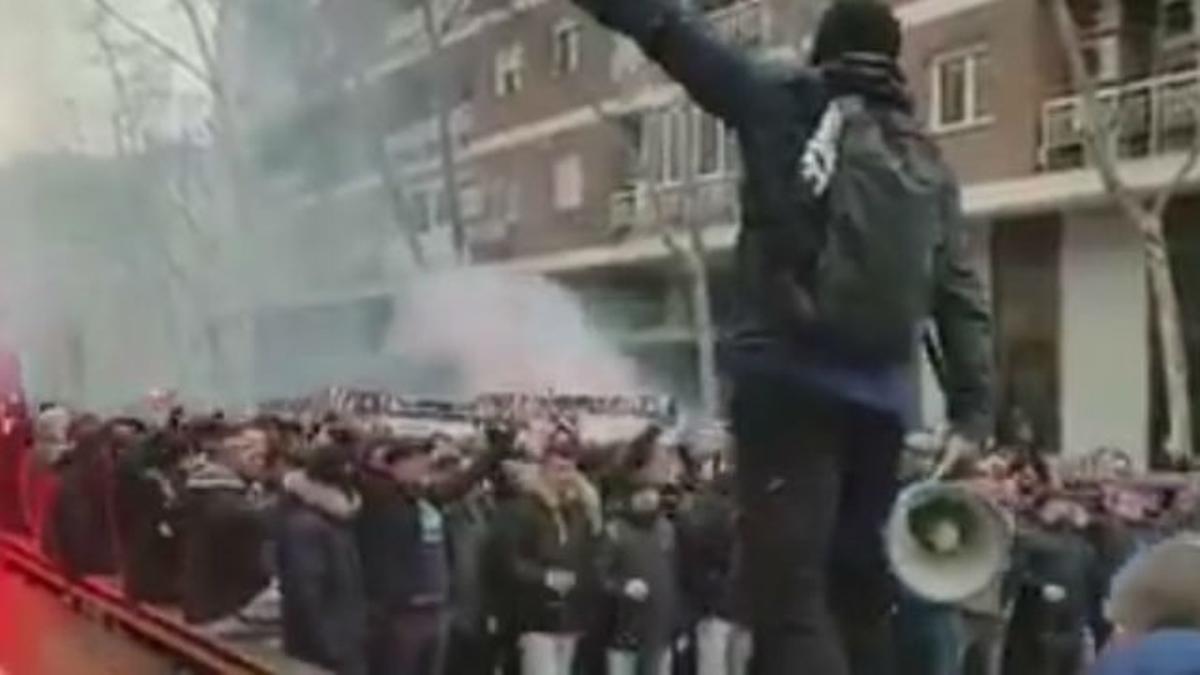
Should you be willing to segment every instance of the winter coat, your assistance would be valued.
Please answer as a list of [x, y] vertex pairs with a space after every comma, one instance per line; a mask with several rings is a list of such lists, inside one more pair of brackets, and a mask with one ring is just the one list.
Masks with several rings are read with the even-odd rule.
[[173, 458], [168, 455], [163, 436], [155, 436], [122, 453], [116, 460], [113, 494], [115, 528], [120, 554], [121, 574], [126, 594], [132, 601], [161, 604], [178, 601], [182, 548], [181, 501], [185, 481]]
[[193, 623], [206, 623], [232, 615], [268, 586], [270, 579], [266, 548], [270, 531], [270, 510], [253, 497], [250, 486], [229, 468], [213, 462], [204, 462], [193, 469], [187, 479], [183, 510], [183, 550], [181, 584], [182, 606], [186, 620]]
[[73, 452], [65, 456], [57, 469], [60, 479], [60, 489], [51, 511], [51, 526], [54, 532], [56, 558], [68, 578], [78, 578], [88, 575], [109, 575], [116, 572], [114, 549], [115, 530], [113, 525], [109, 487], [112, 473], [108, 446], [98, 438], [83, 443]]
[[[538, 478], [533, 478], [513, 504], [504, 545], [513, 585], [514, 628], [518, 633], [537, 632], [562, 633], [582, 632], [590, 626], [594, 605], [597, 570], [594, 557], [601, 524], [598, 499], [593, 488], [580, 476], [576, 488], [565, 495], [558, 495]], [[567, 572], [575, 576], [575, 585], [563, 595], [547, 586], [547, 574], [552, 571]]]
[[442, 607], [449, 599], [449, 574], [444, 520], [440, 511], [429, 502], [406, 494], [387, 478], [368, 478], [364, 482], [362, 511], [356, 525], [358, 545], [361, 553], [364, 582], [372, 614], [382, 619], [409, 609]]
[[676, 520], [682, 569], [682, 584], [688, 609], [697, 619], [711, 616], [732, 619], [735, 589], [734, 570], [734, 552], [736, 544], [736, 506], [731, 495], [725, 494], [713, 486], [706, 486], [687, 500]]
[[[625, 514], [607, 525], [600, 558], [602, 581], [615, 606], [615, 622], [611, 645], [623, 649], [645, 649], [649, 655], [669, 645], [683, 624], [682, 597], [680, 586], [680, 562], [675, 527], [666, 516], [656, 514], [648, 516]], [[643, 600], [635, 600], [625, 594], [626, 585], [633, 580], [640, 580], [647, 585], [650, 594]]]
[[485, 495], [472, 495], [448, 507], [445, 512], [448, 535], [451, 579], [450, 588], [455, 628], [469, 634], [482, 634], [485, 627], [484, 569], [486, 549], [489, 537], [489, 519], [492, 514], [491, 500]]
[[353, 522], [361, 507], [359, 496], [315, 481], [302, 472], [287, 474], [283, 482], [285, 496], [281, 503], [276, 551], [283, 601], [284, 649], [289, 656], [329, 669], [340, 675], [364, 673], [366, 668], [366, 608], [361, 567]]
[[[702, 19], [672, 0], [575, 0], [603, 24], [632, 38], [705, 110], [736, 130], [744, 169], [740, 195], [742, 222], [736, 253], [740, 314], [730, 357], [767, 350], [787, 363], [831, 363], [829, 351], [837, 345], [797, 342], [794, 327], [782, 308], [790, 309], [787, 285], [794, 261], [813, 261], [819, 254], [827, 225], [823, 210], [807, 201], [795, 182], [800, 157], [830, 99], [849, 94], [861, 96], [869, 108], [908, 118], [912, 108], [895, 63], [845, 59], [817, 69], [763, 65], [712, 35]], [[929, 167], [943, 176], [944, 239], [936, 250], [931, 309], [944, 357], [944, 374], [950, 419], [964, 433], [983, 438], [991, 427], [991, 326], [980, 283], [970, 264], [958, 191], [948, 167]]]

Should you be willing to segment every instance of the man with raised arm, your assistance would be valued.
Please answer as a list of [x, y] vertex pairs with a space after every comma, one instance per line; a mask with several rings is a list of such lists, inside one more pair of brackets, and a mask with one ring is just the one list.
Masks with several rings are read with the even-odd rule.
[[742, 149], [741, 228], [737, 249], [740, 318], [721, 351], [733, 388], [731, 416], [738, 447], [739, 496], [747, 598], [755, 645], [754, 672], [764, 675], [886, 674], [893, 671], [889, 640], [893, 593], [879, 534], [896, 492], [896, 466], [903, 435], [915, 416], [917, 359], [923, 343], [933, 355], [946, 394], [952, 455], [968, 450], [991, 432], [991, 321], [977, 278], [966, 262], [965, 230], [955, 178], [915, 120], [898, 63], [902, 28], [885, 4], [866, 0], [835, 1], [817, 27], [809, 67], [761, 65], [715, 38], [702, 18], [675, 0], [573, 0], [604, 25], [633, 39], [699, 106], [735, 130]]

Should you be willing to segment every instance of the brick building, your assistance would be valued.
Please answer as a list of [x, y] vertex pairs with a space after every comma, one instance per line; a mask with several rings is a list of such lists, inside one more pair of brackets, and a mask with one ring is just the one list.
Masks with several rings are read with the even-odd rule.
[[[454, 257], [438, 111], [444, 109], [466, 249], [472, 263], [548, 275], [577, 290], [598, 325], [665, 381], [684, 392], [694, 389], [694, 349], [685, 277], [655, 228], [657, 223], [688, 217], [704, 226], [718, 323], [728, 314], [730, 253], [736, 229], [737, 146], [717, 121], [698, 112], [631, 45], [604, 32], [564, 0], [435, 0], [403, 12], [339, 0], [313, 2], [328, 32], [325, 52], [342, 54], [329, 100], [367, 100], [386, 156], [386, 170], [361, 158], [343, 163], [346, 170], [296, 191], [303, 203], [384, 214], [392, 185], [402, 190], [403, 207], [439, 261]], [[997, 316], [998, 398], [1003, 412], [1018, 407], [1030, 413], [1046, 445], [1075, 452], [1112, 444], [1144, 456], [1163, 407], [1157, 399], [1149, 302], [1138, 238], [1109, 204], [1083, 149], [1072, 94], [1045, 0], [895, 0], [907, 36], [904, 63], [921, 115], [962, 178], [964, 205], [973, 225], [979, 266], [989, 283]], [[1117, 110], [1118, 142], [1130, 182], [1147, 190], [1168, 181], [1197, 130], [1191, 109], [1198, 95], [1195, 8], [1193, 0], [1077, 0], [1076, 14], [1088, 45], [1087, 59]], [[790, 0], [711, 0], [701, 3], [719, 36], [767, 59], [798, 60], [821, 3]], [[1190, 223], [1199, 208], [1191, 175], [1169, 211], [1169, 228], [1194, 368], [1200, 368], [1200, 274], [1194, 271], [1200, 231]], [[387, 294], [387, 276], [334, 292], [325, 302], [356, 302]], [[939, 408], [930, 385], [926, 417], [934, 422]], [[1152, 25], [1162, 26], [1162, 49], [1152, 49]], [[315, 94], [298, 97], [310, 109]]]

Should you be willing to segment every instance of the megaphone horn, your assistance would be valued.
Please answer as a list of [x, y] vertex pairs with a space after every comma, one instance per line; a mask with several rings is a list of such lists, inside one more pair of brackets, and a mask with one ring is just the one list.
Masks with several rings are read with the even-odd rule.
[[989, 500], [958, 484], [928, 481], [915, 484], [902, 491], [896, 501], [885, 529], [885, 548], [894, 573], [901, 583], [917, 596], [933, 602], [951, 604], [962, 602], [980, 594], [991, 586], [1009, 566], [1013, 536], [1013, 526], [1010, 517]]

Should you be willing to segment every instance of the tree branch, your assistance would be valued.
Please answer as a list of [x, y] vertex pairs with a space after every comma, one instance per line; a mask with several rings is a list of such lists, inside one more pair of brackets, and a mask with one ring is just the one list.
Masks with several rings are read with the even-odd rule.
[[466, 10], [471, 6], [471, 0], [458, 0], [442, 20], [438, 30], [441, 35], [445, 35], [453, 29], [458, 21], [466, 16]]
[[1081, 40], [1067, 0], [1051, 0], [1051, 9], [1060, 44], [1067, 60], [1072, 81], [1079, 94], [1082, 103], [1084, 128], [1083, 137], [1091, 153], [1099, 176], [1106, 189], [1126, 211], [1136, 216], [1144, 209], [1119, 176], [1108, 133], [1101, 137], [1104, 132], [1103, 115], [1101, 115], [1096, 83], [1087, 70], [1083, 57]]
[[1193, 120], [1194, 138], [1186, 156], [1170, 182], [1159, 192], [1154, 201], [1152, 213], [1159, 219], [1163, 217], [1171, 199], [1179, 190], [1200, 161], [1200, 118], [1197, 114], [1197, 108], [1194, 102], [1190, 108]]
[[210, 73], [206, 73], [203, 67], [177, 49], [159, 36], [134, 21], [117, 9], [107, 0], [94, 0], [98, 8], [128, 31], [144, 41], [166, 56], [169, 60], [210, 89], [215, 86]]
[[[204, 26], [198, 11], [192, 0], [176, 0], [176, 3], [184, 13], [201, 59], [212, 81], [216, 84], [218, 71], [213, 47], [208, 37], [205, 33]], [[223, 2], [221, 7], [215, 8], [218, 16], [223, 12]]]

